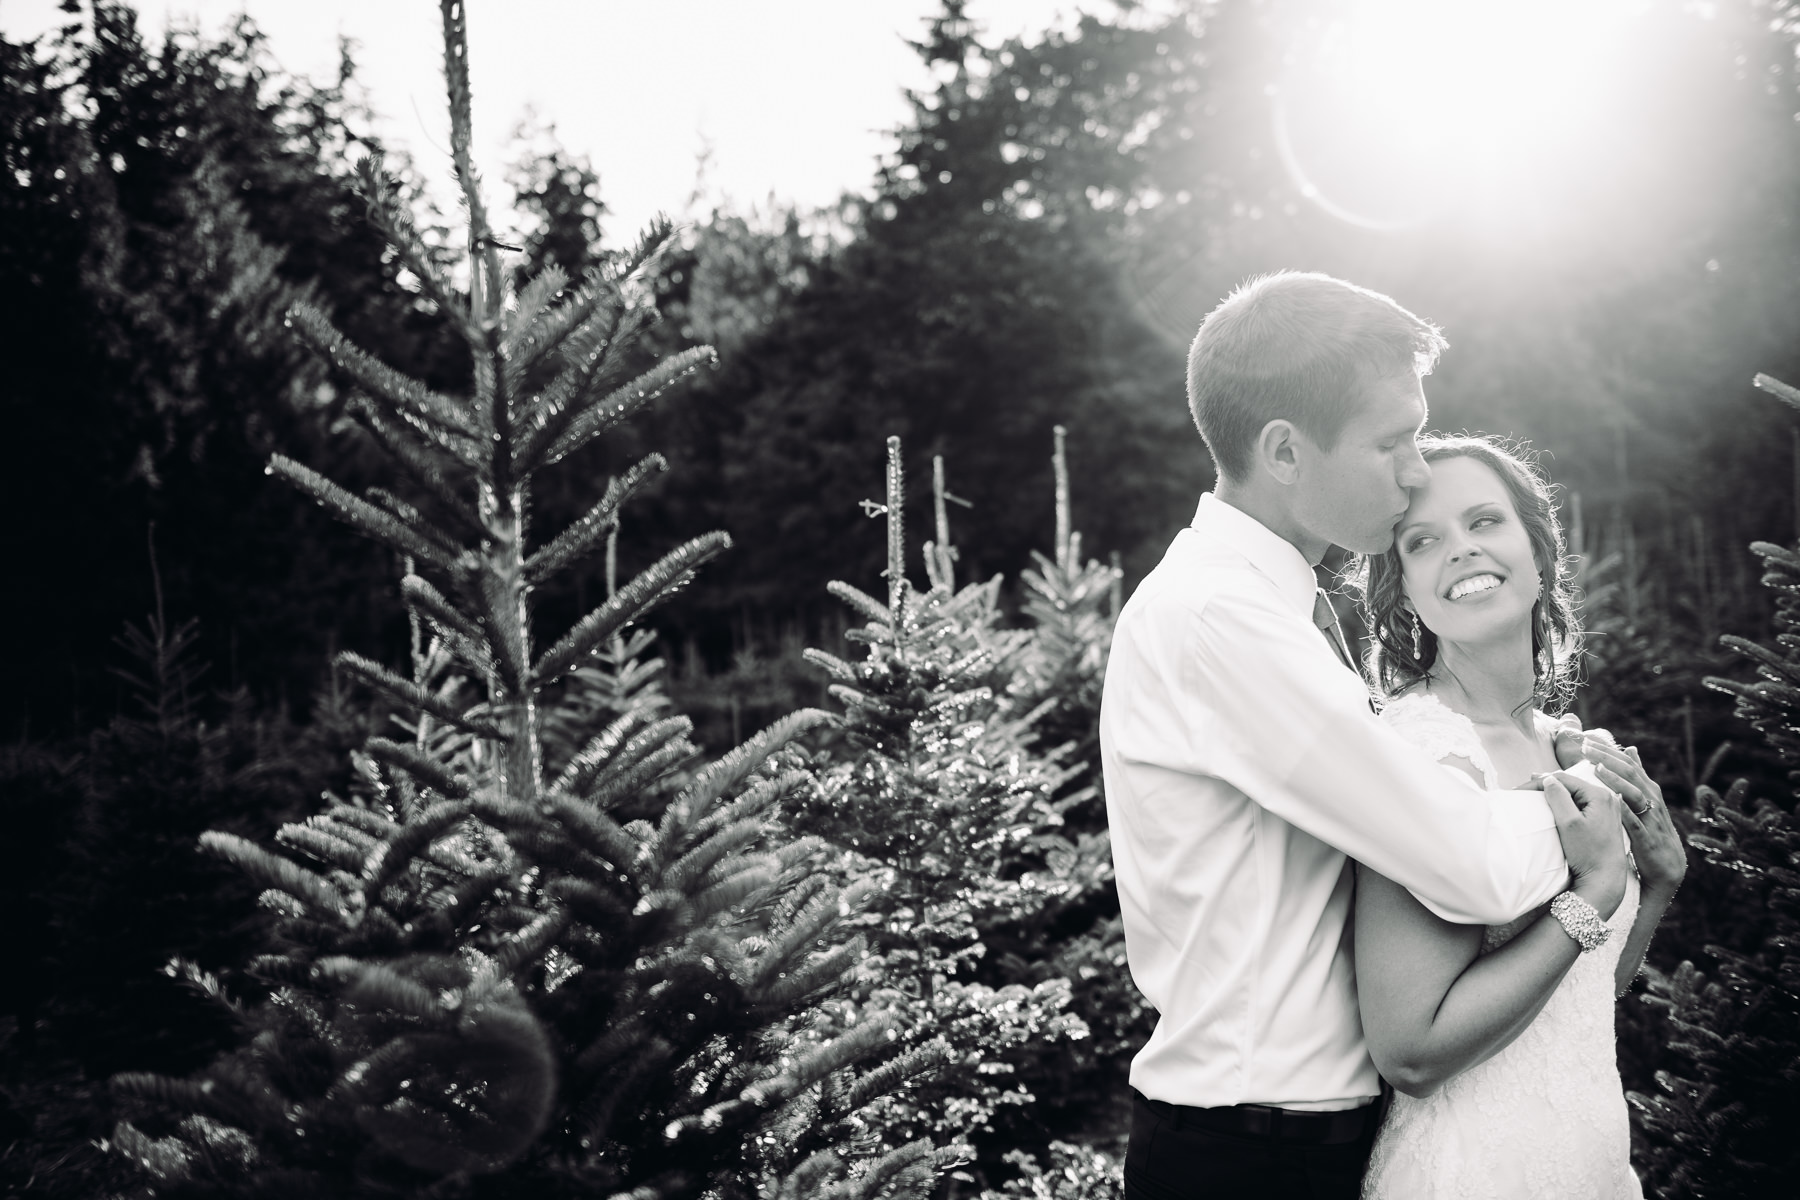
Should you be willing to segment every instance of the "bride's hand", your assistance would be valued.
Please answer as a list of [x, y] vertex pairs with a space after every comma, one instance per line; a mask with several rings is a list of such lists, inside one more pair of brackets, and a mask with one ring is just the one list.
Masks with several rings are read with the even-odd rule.
[[1588, 744], [1595, 741], [1617, 750], [1620, 746], [1610, 731], [1600, 727], [1584, 730], [1579, 717], [1573, 713], [1564, 713], [1557, 721], [1557, 727], [1553, 735], [1553, 749], [1560, 768], [1566, 771], [1587, 760], [1586, 749]]
[[1572, 713], [1566, 713], [1558, 719], [1557, 727], [1553, 735], [1553, 749], [1560, 768], [1566, 771], [1585, 761], [1584, 751], [1587, 733], [1604, 734], [1604, 730], [1584, 731], [1578, 716]]
[[1637, 748], [1622, 749], [1608, 739], [1589, 738], [1584, 752], [1602, 782], [1620, 793], [1625, 807], [1620, 817], [1628, 833], [1643, 888], [1650, 895], [1672, 896], [1684, 877], [1687, 864], [1685, 846], [1669, 814], [1661, 789], [1644, 771]]

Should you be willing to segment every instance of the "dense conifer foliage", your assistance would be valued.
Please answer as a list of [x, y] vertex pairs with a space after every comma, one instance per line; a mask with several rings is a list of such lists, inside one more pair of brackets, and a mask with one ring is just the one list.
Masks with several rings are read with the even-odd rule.
[[[373, 486], [359, 496], [280, 453], [268, 470], [401, 557], [414, 643], [405, 674], [348, 651], [338, 665], [394, 703], [400, 736], [367, 739], [350, 792], [279, 831], [275, 850], [225, 830], [208, 831], [200, 843], [256, 881], [277, 922], [271, 950], [250, 960], [244, 991], [185, 961], [174, 964], [241, 1026], [242, 1045], [189, 1078], [127, 1072], [114, 1081], [138, 1114], [117, 1126], [112, 1144], [143, 1167], [157, 1195], [593, 1194], [906, 1196], [922, 1193], [951, 1154], [920, 1138], [870, 1151], [858, 1143], [856, 1113], [942, 1058], [934, 1048], [894, 1054], [898, 1028], [882, 1016], [851, 1018], [822, 1002], [862, 954], [833, 931], [862, 901], [859, 887], [801, 886], [814, 845], [781, 837], [769, 810], [813, 781], [782, 750], [826, 714], [799, 711], [715, 761], [699, 761], [687, 731], [633, 675], [627, 627], [730, 543], [719, 533], [690, 540], [620, 586], [545, 650], [533, 648], [532, 587], [608, 543], [622, 505], [663, 465], [652, 456], [615, 481], [581, 519], [534, 546], [525, 519], [534, 476], [628, 418], [711, 354], [698, 347], [637, 374], [623, 352], [654, 314], [644, 277], [670, 232], [657, 226], [633, 253], [608, 257], [574, 286], [553, 266], [511, 292], [469, 158], [469, 65], [461, 2], [442, 0], [453, 153], [469, 216], [469, 292], [456, 291], [376, 158], [359, 168], [371, 211], [423, 292], [465, 340], [474, 368], [470, 392], [452, 396], [397, 371], [348, 342], [316, 308], [296, 304], [288, 322], [352, 390], [351, 410], [406, 476], [405, 491]], [[546, 711], [596, 719], [584, 739], [546, 758]]]
[[[1651, 1095], [1634, 1095], [1648, 1145], [1646, 1185], [1670, 1200], [1712, 1197], [1772, 1197], [1789, 1194], [1800, 1171], [1800, 1152], [1791, 1133], [1800, 1114], [1800, 823], [1792, 790], [1780, 800], [1753, 795], [1750, 781], [1740, 780], [1723, 792], [1701, 787], [1692, 844], [1705, 855], [1708, 874], [1726, 882], [1715, 902], [1720, 909], [1701, 965], [1685, 960], [1670, 974], [1654, 974], [1647, 1002], [1666, 1019], [1667, 1057]], [[1778, 597], [1772, 645], [1728, 634], [1725, 644], [1756, 665], [1754, 681], [1711, 678], [1708, 685], [1735, 698], [1738, 717], [1758, 731], [1789, 771], [1789, 783], [1800, 778], [1800, 554], [1767, 542], [1750, 547], [1764, 567], [1763, 583]], [[1757, 382], [1799, 409], [1800, 391], [1765, 376]]]
[[[821, 770], [820, 787], [788, 805], [795, 828], [827, 838], [842, 852], [835, 869], [874, 884], [864, 925], [872, 951], [858, 970], [857, 1001], [899, 1016], [907, 1044], [945, 1046], [950, 1065], [920, 1087], [875, 1106], [868, 1119], [890, 1143], [927, 1133], [968, 1136], [980, 1154], [965, 1174], [989, 1187], [1011, 1175], [1007, 1153], [1044, 1149], [1047, 1138], [1067, 1132], [1102, 1140], [1114, 1134], [1111, 1105], [1095, 1105], [1097, 1084], [1113, 1085], [1123, 1039], [1148, 1032], [1122, 971], [1122, 943], [1104, 918], [1116, 913], [1106, 835], [1093, 819], [1098, 785], [1079, 739], [1050, 744], [1043, 736], [1052, 716], [1065, 728], [1091, 728], [1097, 703], [1115, 570], [1079, 557], [1079, 535], [1070, 531], [1061, 430], [1054, 462], [1065, 486], [1058, 498], [1057, 551], [1033, 578], [1037, 621], [1021, 629], [1003, 629], [997, 602], [1001, 577], [958, 585], [943, 459], [934, 462], [934, 537], [922, 545], [929, 588], [915, 590], [908, 578], [901, 445], [890, 438], [885, 503], [869, 505], [887, 523], [888, 587], [885, 602], [839, 580], [829, 589], [867, 622], [849, 635], [865, 652], [853, 662], [813, 649], [807, 656], [834, 680], [830, 693], [843, 710], [841, 740]], [[1101, 1038], [1083, 1017], [1090, 1013], [1104, 1027]]]

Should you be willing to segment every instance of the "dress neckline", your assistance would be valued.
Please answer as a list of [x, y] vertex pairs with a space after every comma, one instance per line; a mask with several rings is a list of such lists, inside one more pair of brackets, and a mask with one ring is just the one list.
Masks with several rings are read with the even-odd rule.
[[1465, 715], [1452, 708], [1430, 691], [1419, 690], [1403, 694], [1390, 700], [1384, 710], [1390, 712], [1405, 705], [1420, 709], [1419, 716], [1441, 722], [1448, 719], [1460, 736], [1454, 739], [1452, 749], [1447, 752], [1467, 759], [1479, 770], [1487, 790], [1499, 790], [1498, 773], [1473, 721]]
[[[1445, 715], [1465, 733], [1470, 747], [1476, 753], [1464, 754], [1481, 772], [1489, 790], [1501, 789], [1497, 771], [1473, 721], [1441, 700], [1437, 695], [1427, 690], [1420, 689], [1404, 693], [1389, 700], [1384, 708], [1391, 709], [1398, 705], [1421, 702]], [[1538, 708], [1533, 714], [1540, 731], [1547, 725], [1554, 726], [1556, 720]]]

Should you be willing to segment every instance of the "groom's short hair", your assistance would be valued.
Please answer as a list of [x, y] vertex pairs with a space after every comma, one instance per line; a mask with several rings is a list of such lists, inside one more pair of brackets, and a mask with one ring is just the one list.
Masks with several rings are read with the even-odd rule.
[[1269, 420], [1290, 419], [1315, 443], [1329, 451], [1361, 402], [1365, 386], [1407, 370], [1427, 375], [1447, 343], [1438, 328], [1381, 294], [1320, 273], [1285, 271], [1251, 278], [1239, 286], [1204, 319], [1189, 351], [1187, 382], [1190, 410], [1221, 476], [1239, 481], [1247, 477], [1256, 440]]

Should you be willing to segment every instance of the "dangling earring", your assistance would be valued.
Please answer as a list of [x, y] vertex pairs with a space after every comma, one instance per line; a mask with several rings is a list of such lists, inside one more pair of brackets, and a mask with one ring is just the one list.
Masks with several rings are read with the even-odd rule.
[[1412, 649], [1415, 662], [1422, 662], [1422, 634], [1421, 623], [1415, 611], [1411, 614], [1412, 634]]

